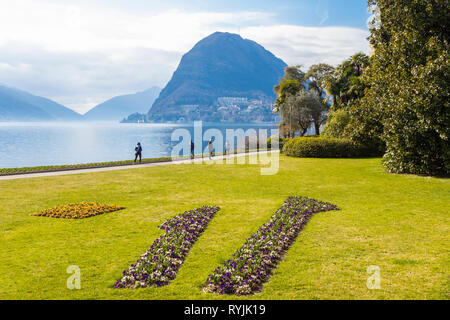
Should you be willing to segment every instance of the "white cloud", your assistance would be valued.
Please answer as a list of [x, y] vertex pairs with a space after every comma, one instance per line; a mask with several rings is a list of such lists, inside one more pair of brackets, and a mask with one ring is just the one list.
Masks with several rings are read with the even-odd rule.
[[172, 10], [152, 15], [143, 14], [138, 15], [125, 12], [114, 11], [105, 7], [100, 8], [93, 5], [68, 5], [40, 0], [17, 0], [0, 6], [0, 40], [0, 44], [11, 41], [20, 41], [28, 43], [38, 44], [48, 50], [78, 52], [92, 51], [121, 50], [125, 48], [141, 47], [158, 49], [170, 51], [183, 52], [189, 49], [193, 43], [207, 35], [219, 25], [234, 24], [237, 31], [237, 25], [261, 21], [272, 15], [260, 12], [220, 13], [212, 12], [184, 13], [177, 10]]
[[186, 13], [174, 10], [153, 14], [124, 12], [94, 5], [64, 5], [59, 2], [39, 0], [22, 0], [10, 1], [0, 0], [0, 82], [50, 98], [82, 113], [97, 104], [115, 95], [139, 91], [155, 85], [164, 86], [175, 69], [182, 55], [201, 39], [215, 31], [237, 32], [240, 28], [242, 36], [256, 41], [290, 64], [302, 64], [306, 66], [324, 61], [335, 65], [357, 51], [368, 52], [367, 31], [358, 29], [334, 27], [316, 28], [277, 24], [272, 15], [264, 12], [208, 12]]
[[148, 48], [136, 48], [127, 53], [114, 54], [101, 52], [57, 52], [46, 50], [36, 45], [23, 45], [15, 43], [8, 45], [0, 46], [0, 82], [39, 95], [45, 96], [74, 109], [82, 113], [86, 112], [95, 105], [117, 95], [131, 93], [149, 88], [155, 85], [162, 87], [170, 77], [178, 62], [180, 54]]
[[255, 40], [279, 57], [283, 59], [289, 65], [301, 64], [306, 68], [313, 64], [324, 62], [333, 65], [337, 65], [353, 54], [359, 51], [369, 53], [369, 45], [366, 39], [369, 35], [367, 30], [344, 27], [306, 27], [287, 25], [276, 25], [274, 26], [267, 26], [249, 27], [243, 30], [242, 34], [246, 37]]

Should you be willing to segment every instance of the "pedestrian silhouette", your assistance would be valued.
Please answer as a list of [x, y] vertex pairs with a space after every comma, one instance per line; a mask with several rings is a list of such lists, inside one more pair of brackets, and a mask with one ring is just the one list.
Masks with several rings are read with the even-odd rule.
[[209, 159], [211, 159], [213, 155], [213, 142], [211, 137], [208, 144], [209, 154]]
[[140, 143], [138, 142], [136, 147], [135, 150], [135, 158], [134, 162], [136, 163], [138, 157], [139, 157], [139, 161], [141, 164], [142, 160], [142, 147]]

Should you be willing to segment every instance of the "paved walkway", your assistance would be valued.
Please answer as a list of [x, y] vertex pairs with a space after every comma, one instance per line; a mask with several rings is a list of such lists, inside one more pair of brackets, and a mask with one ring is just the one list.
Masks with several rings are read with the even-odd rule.
[[[149, 167], [171, 165], [189, 164], [196, 163], [200, 163], [210, 161], [206, 155], [204, 158], [197, 158], [193, 160], [179, 160], [173, 161], [152, 163], [131, 165], [121, 166], [115, 166], [98, 168], [82, 169], [67, 170], [47, 172], [33, 173], [22, 174], [14, 175], [0, 176], [0, 180], [8, 180], [23, 179], [39, 177], [57, 176], [64, 175], [70, 175], [86, 173], [109, 171], [124, 170]], [[267, 154], [273, 152], [271, 151], [262, 151], [260, 152], [241, 153], [233, 155], [230, 155], [229, 158], [234, 158], [241, 157], [258, 154]], [[212, 161], [222, 160], [228, 158], [225, 156], [215, 156]], [[279, 151], [272, 151], [278, 153]]]

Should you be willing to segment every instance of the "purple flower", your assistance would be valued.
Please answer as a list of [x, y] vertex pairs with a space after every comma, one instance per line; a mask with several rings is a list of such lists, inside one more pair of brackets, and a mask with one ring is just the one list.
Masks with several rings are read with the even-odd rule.
[[278, 262], [282, 257], [280, 253], [282, 249], [288, 249], [295, 239], [300, 231], [314, 214], [320, 212], [334, 210], [339, 210], [337, 206], [315, 200], [302, 197], [289, 197], [271, 218], [269, 222], [265, 224], [246, 241], [242, 247], [233, 254], [232, 259], [228, 260], [220, 267], [216, 268], [214, 272], [208, 277], [205, 287], [206, 291], [212, 292], [232, 294], [249, 294], [253, 293], [261, 288], [263, 283], [267, 281], [271, 273], [271, 270], [275, 268]]
[[163, 286], [169, 284], [170, 280], [174, 279], [178, 270], [181, 266], [187, 256], [189, 250], [207, 226], [210, 221], [220, 209], [219, 207], [203, 207], [198, 209], [186, 212], [163, 223], [159, 228], [166, 231], [166, 233], [154, 241], [151, 247], [136, 263], [131, 265], [128, 270], [125, 270], [121, 279], [116, 283], [115, 288], [134, 288], [146, 286]]

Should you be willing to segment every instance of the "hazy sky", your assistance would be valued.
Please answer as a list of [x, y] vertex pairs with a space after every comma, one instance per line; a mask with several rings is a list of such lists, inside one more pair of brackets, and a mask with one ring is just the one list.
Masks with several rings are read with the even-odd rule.
[[240, 32], [241, 36], [258, 42], [288, 64], [302, 64], [306, 67], [314, 63], [325, 62], [335, 65], [358, 51], [368, 52], [367, 8], [366, 0], [170, 0], [163, 1], [137, 0], [0, 0], [0, 83], [52, 99], [83, 114], [97, 104], [114, 96], [144, 90], [153, 86], [164, 87], [175, 70], [183, 54], [204, 37], [216, 31]]

